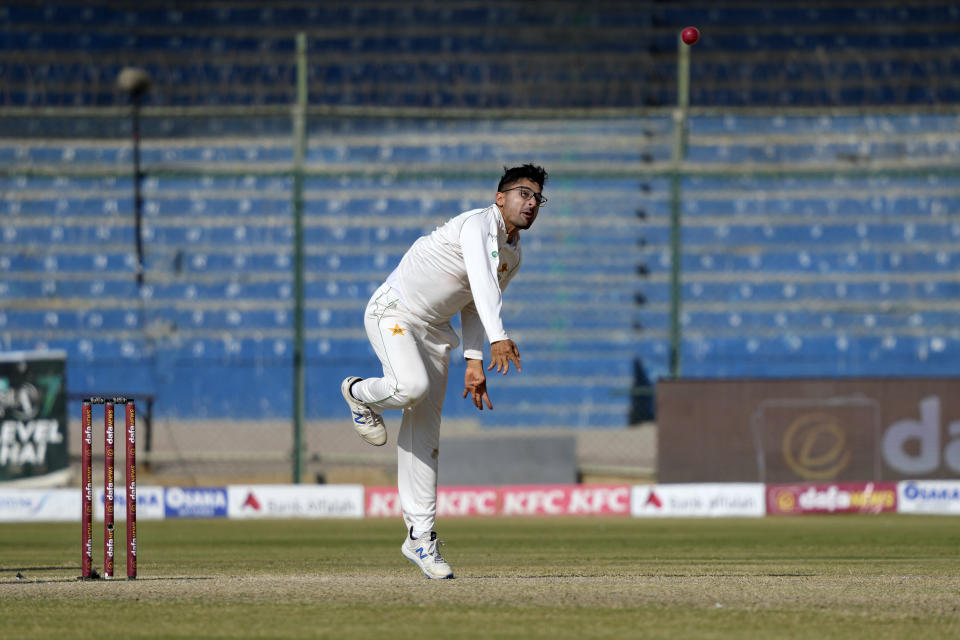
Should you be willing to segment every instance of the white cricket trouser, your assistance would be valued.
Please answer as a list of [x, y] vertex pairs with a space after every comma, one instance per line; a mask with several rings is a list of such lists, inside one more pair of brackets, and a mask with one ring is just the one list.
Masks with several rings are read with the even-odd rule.
[[439, 433], [448, 375], [450, 351], [459, 344], [459, 338], [449, 322], [439, 325], [427, 324], [414, 317], [406, 310], [393, 289], [385, 283], [372, 295], [365, 313], [366, 334], [383, 366], [383, 378], [365, 378], [353, 386], [353, 396], [379, 411], [390, 409], [402, 409], [402, 419], [398, 437], [398, 487], [401, 507], [406, 525], [418, 531], [434, 530], [436, 512]]

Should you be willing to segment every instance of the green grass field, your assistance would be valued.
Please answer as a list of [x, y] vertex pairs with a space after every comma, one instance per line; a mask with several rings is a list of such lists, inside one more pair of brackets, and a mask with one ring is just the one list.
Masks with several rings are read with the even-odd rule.
[[[5, 637], [352, 638], [396, 637], [489, 638], [871, 638], [960, 638], [960, 520], [947, 517], [835, 516], [756, 519], [447, 519], [440, 524], [445, 556], [458, 574], [455, 580], [429, 581], [398, 552], [404, 531], [398, 521], [145, 521], [140, 523], [140, 579], [79, 583], [79, 524], [0, 524], [0, 619]], [[125, 575], [121, 526], [116, 574]], [[95, 566], [102, 566], [102, 545], [95, 547]]]

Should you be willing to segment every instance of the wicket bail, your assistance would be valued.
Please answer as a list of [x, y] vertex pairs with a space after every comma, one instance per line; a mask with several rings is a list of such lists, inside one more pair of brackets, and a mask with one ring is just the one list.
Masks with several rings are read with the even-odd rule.
[[82, 514], [81, 518], [82, 538], [82, 579], [90, 579], [98, 577], [92, 566], [92, 527], [93, 505], [92, 445], [93, 439], [92, 416], [92, 404], [104, 404], [104, 447], [105, 453], [104, 476], [104, 554], [103, 579], [112, 579], [114, 572], [115, 459], [115, 404], [125, 405], [126, 427], [124, 437], [126, 444], [126, 541], [127, 545], [126, 566], [128, 579], [135, 579], [137, 574], [136, 509], [136, 472], [135, 453], [136, 445], [135, 400], [123, 397], [106, 398], [101, 397], [90, 397], [82, 401], [81, 473], [82, 493]]

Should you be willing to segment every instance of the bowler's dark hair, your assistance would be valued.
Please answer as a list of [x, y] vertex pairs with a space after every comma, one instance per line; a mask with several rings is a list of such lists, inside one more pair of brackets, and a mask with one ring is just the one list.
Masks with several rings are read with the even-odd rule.
[[512, 184], [523, 178], [526, 178], [538, 184], [542, 190], [546, 181], [548, 176], [546, 171], [542, 167], [531, 164], [525, 164], [521, 166], [510, 168], [504, 167], [504, 173], [498, 184], [497, 191], [502, 191], [504, 187]]

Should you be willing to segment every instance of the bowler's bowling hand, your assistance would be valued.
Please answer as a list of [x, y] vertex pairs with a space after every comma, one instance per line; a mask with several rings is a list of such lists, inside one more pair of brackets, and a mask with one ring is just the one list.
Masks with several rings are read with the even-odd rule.
[[469, 394], [474, 404], [479, 410], [483, 410], [484, 401], [491, 411], [493, 407], [486, 389], [486, 381], [481, 360], [468, 360], [465, 375], [465, 387], [462, 398], [466, 398]]
[[491, 343], [491, 363], [487, 368], [488, 371], [496, 367], [497, 372], [506, 375], [509, 369], [510, 362], [513, 362], [518, 371], [522, 371], [520, 360], [519, 351], [515, 343], [511, 339], [507, 339]]

